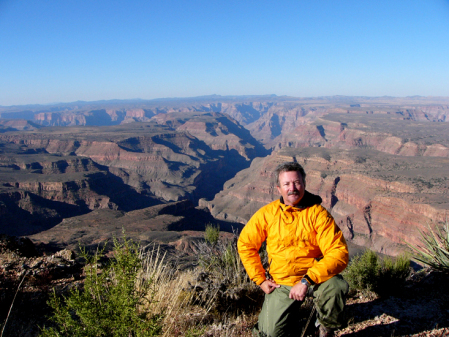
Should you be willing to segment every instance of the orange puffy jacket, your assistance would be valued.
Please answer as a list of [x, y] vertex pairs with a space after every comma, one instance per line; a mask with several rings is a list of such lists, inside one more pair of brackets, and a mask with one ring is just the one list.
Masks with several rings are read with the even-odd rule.
[[321, 198], [306, 191], [304, 196], [297, 207], [288, 206], [282, 203], [282, 198], [263, 207], [255, 213], [242, 230], [238, 242], [238, 250], [245, 268], [250, 278], [259, 286], [266, 279], [264, 270], [258, 252], [263, 242], [266, 240], [266, 244], [270, 266], [269, 273], [277, 284], [293, 286], [306, 274], [314, 283], [321, 283], [344, 270], [348, 263], [348, 248], [342, 232], [335, 223], [333, 218], [324, 207], [320, 206]]

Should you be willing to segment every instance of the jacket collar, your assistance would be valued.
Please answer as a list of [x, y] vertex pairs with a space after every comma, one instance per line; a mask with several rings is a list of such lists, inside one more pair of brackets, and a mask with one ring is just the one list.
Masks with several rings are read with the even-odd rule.
[[310, 207], [314, 205], [319, 205], [322, 203], [322, 199], [320, 196], [312, 194], [306, 190], [304, 195], [300, 202], [294, 206], [289, 206], [284, 204], [284, 201], [282, 195], [280, 198], [280, 205], [283, 210], [284, 210], [289, 207], [300, 209], [304, 209]]

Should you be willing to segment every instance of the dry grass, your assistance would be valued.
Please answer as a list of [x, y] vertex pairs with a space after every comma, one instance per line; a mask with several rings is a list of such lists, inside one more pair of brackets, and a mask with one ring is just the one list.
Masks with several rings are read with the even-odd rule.
[[[162, 315], [163, 336], [206, 336], [215, 337], [238, 336], [251, 336], [251, 328], [256, 323], [258, 310], [251, 310], [252, 313], [238, 312], [233, 309], [223, 311], [221, 308], [217, 308], [217, 304], [223, 300], [232, 301], [232, 296], [223, 291], [224, 284], [229, 281], [230, 270], [228, 270], [218, 279], [219, 274], [216, 269], [213, 274], [207, 273], [209, 288], [205, 289], [204, 283], [205, 268], [200, 266], [194, 269], [181, 271], [165, 261], [165, 255], [161, 253], [159, 248], [155, 247], [146, 256], [143, 261], [143, 270], [137, 282], [141, 284], [146, 280], [151, 280], [151, 289], [147, 296], [149, 305], [144, 310], [149, 311], [150, 315]], [[253, 284], [242, 279], [241, 287], [246, 287]], [[239, 279], [234, 276], [229, 288], [235, 289], [235, 281]]]

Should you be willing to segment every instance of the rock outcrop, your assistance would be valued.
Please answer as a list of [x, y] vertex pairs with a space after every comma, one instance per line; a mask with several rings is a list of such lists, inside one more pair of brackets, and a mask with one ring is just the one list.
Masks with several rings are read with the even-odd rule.
[[[236, 122], [221, 114], [211, 115], [196, 114], [179, 118], [166, 113], [163, 121], [156, 119], [159, 123], [131, 123], [113, 127], [100, 129], [79, 127], [49, 130], [45, 130], [35, 133], [9, 133], [1, 135], [0, 141], [24, 147], [21, 151], [40, 150], [53, 155], [69, 155], [89, 158], [98, 165], [106, 167], [108, 171], [140, 192], [170, 201], [186, 199], [195, 200], [200, 197], [211, 197], [221, 189], [223, 183], [241, 169], [249, 166], [249, 161], [256, 156], [264, 155], [266, 150], [254, 140], [250, 134]], [[219, 178], [209, 179], [210, 172], [218, 173]], [[49, 170], [40, 165], [43, 170]], [[174, 125], [178, 118], [178, 125]]]
[[118, 177], [110, 173], [107, 168], [98, 164], [86, 157], [53, 155], [40, 148], [30, 148], [24, 145], [4, 144], [0, 154], [0, 212], [1, 216], [0, 227], [1, 233], [13, 235], [27, 235], [50, 228], [65, 218], [87, 213], [93, 210], [102, 208], [128, 210], [150, 206], [161, 202], [150, 196], [141, 194], [131, 187], [127, 185]]
[[51, 313], [47, 304], [51, 292], [55, 291], [59, 294], [66, 293], [71, 288], [80, 286], [83, 270], [83, 266], [72, 251], [66, 249], [54, 253], [42, 252], [40, 247], [34, 245], [30, 239], [13, 237], [5, 235], [0, 235], [0, 296], [2, 303], [0, 307], [0, 316], [3, 322], [2, 333], [6, 336], [38, 336], [41, 331], [39, 327], [47, 323], [46, 316]]
[[28, 237], [35, 242], [39, 242], [51, 247], [55, 250], [66, 248], [74, 250], [78, 249], [80, 244], [88, 248], [96, 249], [99, 244], [107, 242], [111, 243], [113, 239], [122, 237], [123, 230], [126, 236], [140, 243], [142, 247], [152, 244], [160, 245], [170, 254], [174, 256], [185, 253], [189, 255], [193, 254], [193, 241], [202, 239], [205, 225], [209, 223], [219, 224], [222, 233], [231, 233], [242, 228], [242, 224], [214, 219], [206, 208], [196, 207], [188, 200], [157, 205], [127, 212], [111, 209], [98, 209], [85, 214], [65, 219], [54, 227]]
[[12, 119], [10, 120], [0, 119], [0, 133], [10, 131], [34, 130], [41, 128], [41, 126], [35, 123], [22, 119]]
[[449, 140], [447, 136], [446, 125], [442, 123], [419, 122], [398, 120], [396, 116], [384, 115], [373, 116], [338, 114], [332, 114], [320, 118], [316, 118], [312, 123], [301, 125], [280, 135], [268, 143], [275, 149], [286, 147], [319, 147], [349, 149], [372, 149], [391, 154], [403, 156], [424, 156], [449, 157]]

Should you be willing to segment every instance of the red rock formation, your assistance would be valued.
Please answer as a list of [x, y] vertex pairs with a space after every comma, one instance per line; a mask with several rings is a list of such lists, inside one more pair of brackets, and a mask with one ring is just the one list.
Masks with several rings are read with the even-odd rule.
[[[88, 158], [101, 165], [107, 166], [109, 171], [140, 192], [155, 196], [170, 201], [189, 199], [194, 200], [200, 196], [211, 197], [221, 189], [222, 184], [240, 169], [248, 166], [251, 158], [265, 153], [265, 149], [252, 138], [250, 133], [230, 118], [221, 114], [213, 114], [194, 113], [189, 115], [164, 114], [164, 122], [167, 126], [154, 124], [134, 123], [114, 127], [98, 129], [90, 127], [52, 129], [47, 132], [43, 129], [37, 133], [10, 133], [0, 134], [0, 140], [20, 147], [47, 152], [56, 155], [74, 155]], [[40, 167], [41, 173], [46, 174], [52, 169]], [[219, 179], [210, 176], [219, 172]], [[177, 125], [178, 131], [173, 127]]]

